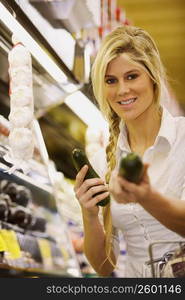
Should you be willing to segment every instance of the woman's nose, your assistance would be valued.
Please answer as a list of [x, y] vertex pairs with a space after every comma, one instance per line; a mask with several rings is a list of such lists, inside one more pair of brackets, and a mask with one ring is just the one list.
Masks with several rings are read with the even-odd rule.
[[129, 86], [129, 84], [124, 82], [125, 81], [121, 81], [118, 86], [118, 94], [119, 96], [123, 96], [123, 95], [128, 93], [130, 89]]

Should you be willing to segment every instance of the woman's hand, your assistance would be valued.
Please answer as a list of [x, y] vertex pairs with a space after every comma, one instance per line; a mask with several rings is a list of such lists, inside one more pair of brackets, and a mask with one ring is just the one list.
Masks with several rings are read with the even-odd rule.
[[110, 182], [109, 187], [110, 192], [114, 198], [115, 201], [119, 203], [124, 203], [124, 204], [133, 202], [137, 202], [139, 203], [143, 201], [148, 198], [151, 191], [151, 188], [149, 178], [147, 172], [149, 165], [145, 163], [143, 173], [140, 183], [138, 184], [133, 183], [128, 181], [122, 177], [118, 175], [118, 172], [116, 171], [113, 172], [111, 178]]
[[[76, 180], [74, 189], [76, 197], [78, 200], [83, 210], [87, 213], [93, 216], [96, 215], [97, 217], [99, 209], [99, 208], [96, 204], [100, 201], [107, 197], [109, 195], [108, 188], [108, 187], [101, 178], [96, 178], [88, 179], [84, 180], [86, 174], [88, 169], [88, 165], [85, 165], [78, 173], [76, 177]], [[96, 194], [101, 192], [101, 194], [96, 195]]]

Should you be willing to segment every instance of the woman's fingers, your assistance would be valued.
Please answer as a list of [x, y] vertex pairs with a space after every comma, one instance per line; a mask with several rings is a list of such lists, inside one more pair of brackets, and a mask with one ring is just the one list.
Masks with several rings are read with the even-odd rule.
[[88, 165], [84, 165], [81, 169], [77, 174], [74, 188], [75, 193], [77, 189], [78, 191], [78, 189], [82, 184], [85, 178], [85, 176], [88, 170]]
[[81, 202], [85, 208], [89, 208], [93, 207], [99, 202], [102, 200], [104, 200], [109, 194], [109, 192], [103, 192], [99, 194], [96, 196], [95, 196], [87, 201], [86, 202], [82, 202], [84, 201], [82, 199]]
[[80, 189], [76, 189], [76, 197], [79, 198], [89, 190], [95, 186], [105, 186], [103, 180], [99, 178], [91, 178], [93, 179], [89, 179], [85, 180], [79, 188]]
[[78, 198], [79, 203], [83, 205], [84, 207], [89, 208], [93, 207], [94, 205], [105, 198], [109, 194], [108, 190], [108, 186], [104, 184], [104, 180], [100, 178], [97, 178], [85, 179], [86, 174], [88, 170], [88, 165], [85, 165], [78, 173], [76, 177], [76, 180], [74, 189], [77, 200]]
[[127, 191], [128, 192], [135, 192], [135, 191], [137, 187], [135, 183], [130, 182], [119, 176], [118, 177], [117, 179], [119, 183], [123, 190]]
[[93, 198], [95, 198], [95, 196], [97, 197], [98, 195], [97, 194], [105, 192], [108, 192], [108, 186], [104, 185], [99, 185], [97, 186], [93, 186], [89, 189], [88, 189], [86, 193], [81, 193], [84, 195], [81, 197], [81, 201], [79, 202], [84, 202], [84, 203], [88, 201]]

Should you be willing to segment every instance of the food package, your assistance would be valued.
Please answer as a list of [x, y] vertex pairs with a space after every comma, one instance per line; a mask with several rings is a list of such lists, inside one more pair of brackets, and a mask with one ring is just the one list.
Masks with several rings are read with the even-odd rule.
[[17, 169], [22, 169], [25, 174], [29, 171], [29, 160], [32, 159], [34, 150], [34, 134], [33, 130], [34, 110], [33, 85], [32, 80], [32, 63], [31, 56], [29, 52], [23, 44], [13, 35], [12, 37], [12, 41], [14, 45], [8, 56], [9, 68], [9, 76], [10, 80], [9, 84], [10, 106], [10, 113], [8, 118], [10, 123], [10, 133], [8, 138], [9, 142], [9, 152], [3, 157], [6, 161], [12, 164], [12, 167], [7, 171], [10, 173], [14, 172]]

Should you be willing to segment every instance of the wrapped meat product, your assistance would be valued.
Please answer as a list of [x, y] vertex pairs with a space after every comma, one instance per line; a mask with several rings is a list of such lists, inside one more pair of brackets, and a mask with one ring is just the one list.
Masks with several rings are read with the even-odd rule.
[[10, 133], [9, 138], [10, 145], [14, 153], [16, 152], [18, 154], [19, 151], [20, 153], [21, 154], [16, 157], [21, 157], [22, 153], [20, 152], [23, 151], [23, 153], [26, 149], [30, 149], [30, 144], [33, 145], [34, 143], [33, 137], [32, 130], [27, 128], [16, 128]]
[[[20, 76], [21, 78], [25, 75], [29, 75], [31, 80], [32, 78], [32, 69], [30, 67], [26, 66], [20, 66], [22, 67], [10, 68], [10, 66], [8, 71], [10, 76], [11, 76], [12, 81], [15, 77], [15, 80], [17, 80], [17, 77]], [[21, 83], [23, 84], [23, 82], [21, 79]], [[32, 80], [30, 83], [31, 86], [32, 82]]]
[[13, 108], [10, 113], [9, 116], [9, 118], [12, 128], [14, 128], [29, 127], [33, 119], [33, 114], [32, 109], [28, 108], [30, 107], [24, 106], [26, 107], [21, 107]]
[[13, 49], [9, 53], [8, 57], [9, 65], [10, 87], [10, 110], [9, 119], [10, 123], [9, 146], [9, 151], [4, 157], [5, 160], [13, 165], [7, 172], [11, 173], [17, 169], [21, 169], [25, 172], [29, 171], [29, 160], [33, 157], [34, 145], [33, 127], [34, 113], [34, 106], [33, 95], [32, 86], [33, 88], [32, 79], [32, 65], [31, 56], [29, 52], [24, 45], [22, 45], [18, 39], [13, 35], [12, 37], [12, 41], [14, 45]]
[[19, 43], [15, 45], [13, 49], [9, 52], [8, 57], [9, 64], [10, 68], [15, 68], [26, 67], [31, 68], [32, 64], [31, 60], [31, 56], [29, 52], [26, 48], [25, 46], [24, 46], [20, 43]]
[[33, 108], [33, 95], [32, 91], [29, 87], [25, 86], [20, 86], [13, 90], [13, 91], [10, 96], [11, 106], [12, 107], [19, 107], [30, 106], [30, 104]]
[[10, 88], [12, 94], [16, 88], [21, 85], [27, 87], [31, 88], [32, 86], [32, 73], [30, 69], [25, 67], [20, 67], [22, 68], [16, 68], [13, 70], [11, 72], [9, 68], [10, 84]]
[[9, 139], [9, 153], [4, 156], [4, 159], [8, 162], [12, 164], [14, 166], [7, 171], [10, 173], [14, 172], [17, 169], [21, 169], [24, 171], [23, 172], [27, 173], [29, 169], [28, 165], [29, 161], [33, 156], [34, 146], [34, 140], [32, 132], [32, 130], [27, 128], [15, 128], [10, 132]]
[[0, 187], [1, 195], [2, 193], [5, 194], [10, 197], [11, 201], [26, 207], [28, 204], [28, 203], [32, 201], [32, 195], [30, 190], [24, 186], [16, 184], [16, 183], [6, 180], [2, 180], [0, 183]]
[[12, 41], [13, 45], [21, 44], [20, 40], [13, 32], [12, 37]]

